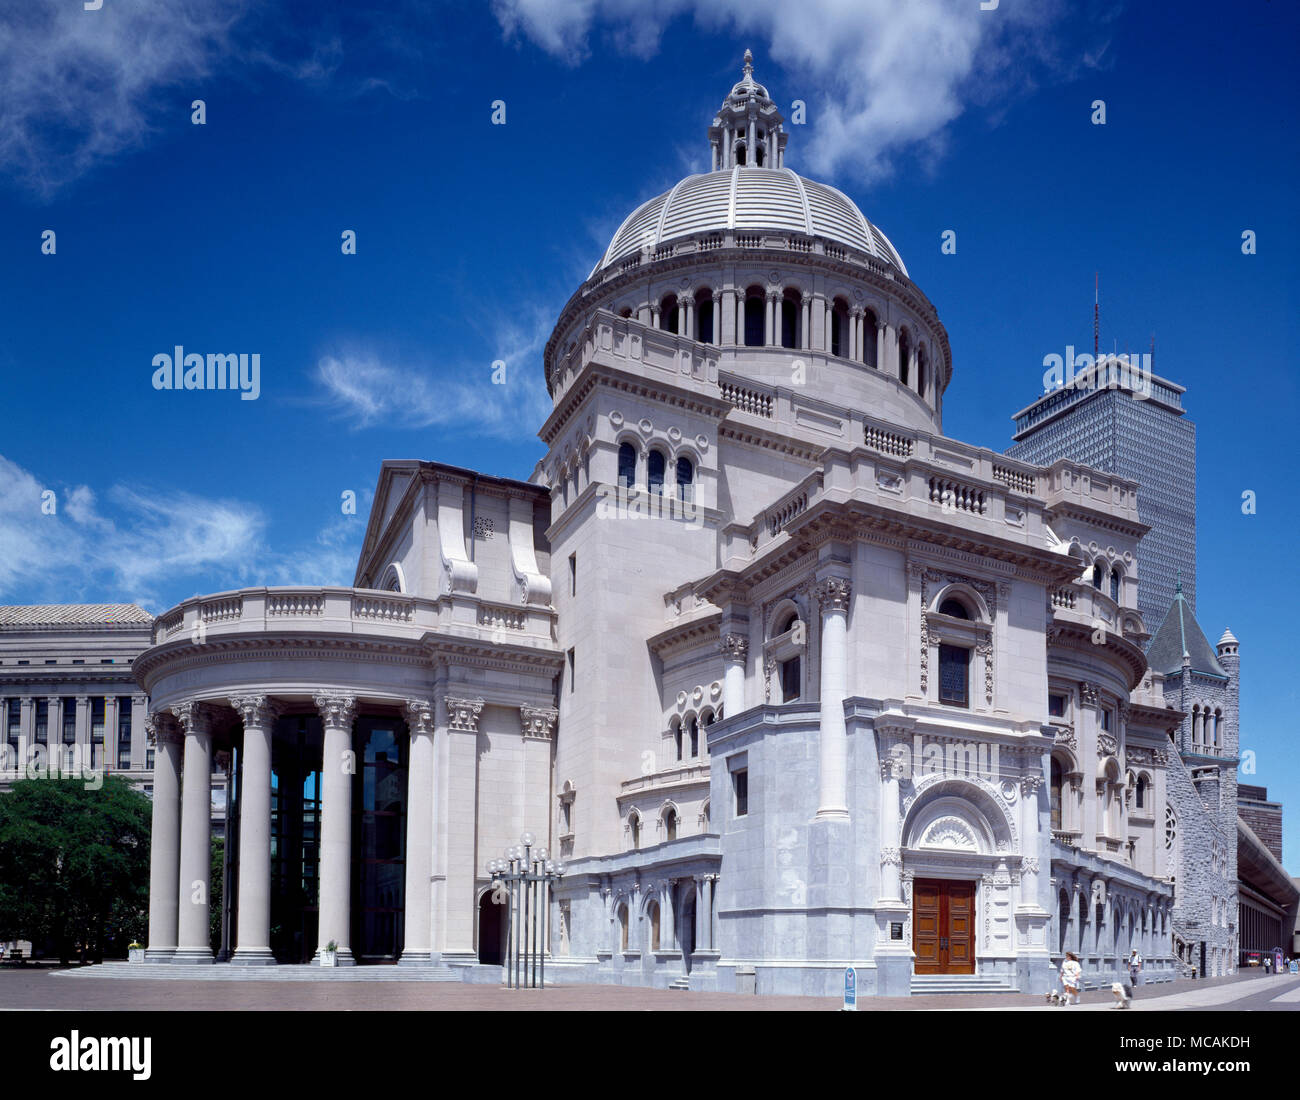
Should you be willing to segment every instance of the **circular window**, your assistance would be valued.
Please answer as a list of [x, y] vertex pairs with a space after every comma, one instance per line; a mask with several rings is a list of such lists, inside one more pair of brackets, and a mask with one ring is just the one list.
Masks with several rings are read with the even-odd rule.
[[1171, 806], [1167, 806], [1165, 818], [1165, 846], [1167, 850], [1172, 850], [1176, 839], [1176, 816]]

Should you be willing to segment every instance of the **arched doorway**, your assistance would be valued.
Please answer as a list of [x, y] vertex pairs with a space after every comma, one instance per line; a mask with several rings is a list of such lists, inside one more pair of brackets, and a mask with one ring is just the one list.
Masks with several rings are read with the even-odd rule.
[[487, 965], [503, 965], [504, 959], [505, 905], [495, 903], [493, 899], [493, 890], [489, 887], [480, 898], [478, 909], [478, 962]]

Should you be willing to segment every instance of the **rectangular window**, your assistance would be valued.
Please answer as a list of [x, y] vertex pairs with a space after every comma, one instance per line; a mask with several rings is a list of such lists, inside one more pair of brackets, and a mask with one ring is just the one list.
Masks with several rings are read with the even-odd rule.
[[6, 724], [7, 728], [7, 740], [9, 748], [13, 755], [13, 761], [16, 766], [18, 760], [19, 738], [21, 726], [21, 703], [19, 699], [9, 699], [6, 710], [7, 716]]
[[964, 707], [968, 707], [968, 678], [970, 650], [960, 646], [941, 644], [939, 648], [940, 668], [940, 703]]
[[101, 664], [113, 664], [115, 659], [110, 658], [101, 659]]
[[567, 651], [567, 659], [570, 675], [570, 689], [571, 693], [575, 690], [576, 684], [575, 650], [571, 648]]
[[801, 658], [795, 657], [781, 663], [780, 669], [781, 677], [782, 698], [783, 704], [799, 700], [801, 689]]
[[105, 732], [105, 719], [106, 701], [104, 697], [91, 698], [90, 705], [90, 764], [92, 768], [99, 768], [102, 763]]
[[44, 745], [48, 743], [48, 700], [39, 698], [36, 702], [35, 727], [35, 743]]
[[155, 764], [155, 750], [152, 744], [146, 746], [146, 760], [145, 765], [147, 770], [151, 772], [154, 768]]
[[1104, 709], [1100, 712], [1101, 722], [1101, 729], [1106, 732], [1111, 732], [1111, 711]]
[[576, 597], [576, 552], [569, 556], [569, 568], [571, 583], [571, 595]]
[[1064, 694], [1049, 694], [1049, 717], [1064, 717], [1066, 701]]
[[72, 698], [62, 698], [62, 740], [65, 745], [74, 745], [76, 738], [76, 700]]
[[84, 659], [73, 659], [71, 663], [74, 665], [84, 665]]
[[125, 770], [131, 767], [132, 710], [130, 697], [118, 697], [118, 759], [117, 766], [119, 770]]
[[747, 769], [740, 769], [732, 773], [734, 795], [735, 799], [735, 816], [739, 817], [748, 815], [748, 776]]

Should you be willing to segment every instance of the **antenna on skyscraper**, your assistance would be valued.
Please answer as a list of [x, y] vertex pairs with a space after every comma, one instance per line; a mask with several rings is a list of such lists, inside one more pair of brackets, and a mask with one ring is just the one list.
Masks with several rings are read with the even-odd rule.
[[1099, 354], [1099, 271], [1095, 275], [1094, 329], [1094, 363], [1097, 359]]
[[1150, 356], [1149, 365], [1151, 373], [1154, 373], [1155, 351], [1155, 343], [1154, 332], [1152, 332], [1150, 340]]

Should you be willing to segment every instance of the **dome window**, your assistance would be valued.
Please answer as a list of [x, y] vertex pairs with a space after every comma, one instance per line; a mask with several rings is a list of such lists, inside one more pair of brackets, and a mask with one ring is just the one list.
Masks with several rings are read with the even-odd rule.
[[744, 342], [746, 346], [763, 346], [765, 342], [765, 303], [761, 288], [749, 288], [744, 305]]
[[662, 494], [665, 476], [666, 462], [664, 454], [658, 450], [650, 450], [648, 458], [648, 483], [650, 492]]
[[636, 464], [636, 451], [630, 443], [624, 443], [619, 446], [618, 459], [618, 485], [625, 489], [629, 489], [635, 484]]
[[676, 464], [676, 473], [677, 493], [680, 500], [687, 503], [694, 503], [694, 467], [690, 459], [686, 457], [679, 457]]

